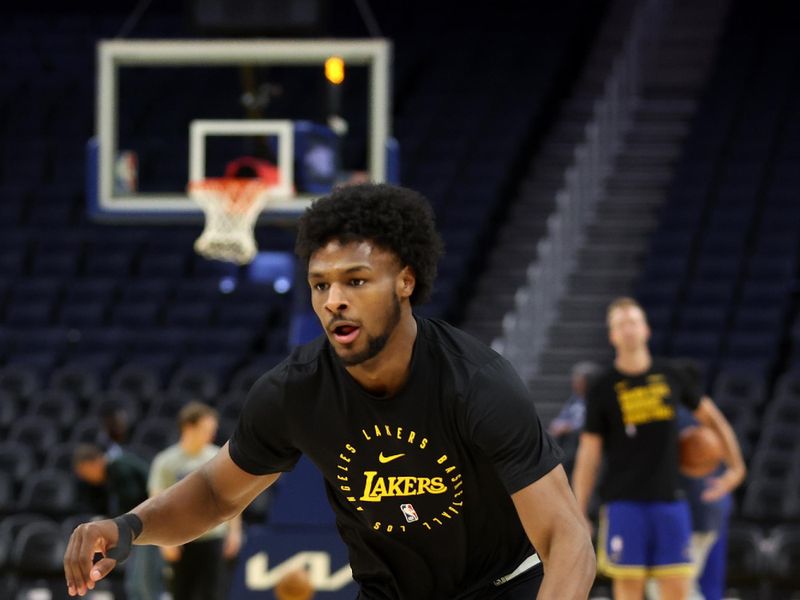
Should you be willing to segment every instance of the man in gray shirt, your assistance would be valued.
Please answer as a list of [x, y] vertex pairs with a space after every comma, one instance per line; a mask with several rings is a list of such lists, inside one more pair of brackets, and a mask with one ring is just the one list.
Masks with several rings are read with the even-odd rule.
[[[219, 596], [223, 559], [232, 559], [238, 554], [241, 544], [241, 516], [222, 524], [207, 532], [194, 541], [181, 546], [161, 547], [162, 555], [173, 567], [173, 595], [175, 600], [216, 600]], [[180, 410], [178, 417], [180, 432], [180, 441], [162, 451], [154, 458], [150, 471], [148, 484], [149, 494], [154, 497], [202, 466], [216, 455], [219, 448], [212, 443], [217, 431], [218, 415], [214, 409], [199, 402], [190, 402]]]

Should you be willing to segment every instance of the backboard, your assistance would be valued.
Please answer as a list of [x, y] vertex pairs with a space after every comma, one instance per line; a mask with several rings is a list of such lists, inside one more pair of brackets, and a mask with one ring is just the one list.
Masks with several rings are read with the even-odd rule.
[[[391, 44], [386, 39], [368, 40], [107, 40], [98, 45], [96, 137], [89, 142], [87, 168], [88, 211], [95, 220], [115, 222], [169, 222], [200, 221], [202, 213], [184, 190], [190, 179], [221, 174], [208, 172], [214, 144], [226, 137], [229, 148], [236, 146], [229, 140], [236, 138], [271, 155], [282, 175], [297, 176], [297, 145], [291, 148], [301, 124], [326, 127], [319, 114], [337, 110], [330, 107], [331, 97], [342, 105], [356, 97], [364, 124], [335, 134], [346, 143], [348, 135], [363, 136], [364, 157], [363, 178], [374, 182], [391, 181], [396, 177], [396, 144], [391, 137]], [[271, 203], [265, 214], [266, 222], [279, 222], [297, 217], [317, 194], [296, 185], [283, 202]], [[332, 57], [340, 58], [353, 75], [351, 87], [343, 92], [324, 81], [325, 62]], [[283, 107], [290, 108], [284, 116], [278, 102], [261, 110], [252, 110], [253, 95], [275, 81], [282, 81]], [[245, 93], [244, 79], [257, 72], [266, 83]], [[312, 116], [296, 107], [321, 105], [330, 103]], [[145, 181], [145, 176], [153, 173], [165, 175]], [[227, 157], [234, 159], [246, 149]]]

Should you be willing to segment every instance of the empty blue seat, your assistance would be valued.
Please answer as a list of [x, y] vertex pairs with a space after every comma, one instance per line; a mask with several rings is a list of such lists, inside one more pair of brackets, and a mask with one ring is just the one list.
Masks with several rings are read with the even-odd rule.
[[53, 446], [60, 441], [60, 433], [56, 423], [49, 418], [37, 415], [27, 415], [20, 418], [9, 435], [9, 441], [19, 443], [28, 446], [36, 455], [38, 459], [42, 458], [49, 447]]
[[789, 402], [796, 401], [800, 407], [800, 369], [792, 369], [782, 374], [777, 380], [775, 388], [775, 399], [774, 404], [778, 406], [778, 400], [785, 399]]
[[114, 298], [118, 288], [118, 284], [115, 278], [109, 279], [98, 278], [92, 279], [73, 280], [66, 289], [64, 295], [64, 301], [67, 303], [76, 303], [111, 302]]
[[19, 280], [13, 285], [11, 292], [11, 296], [14, 301], [22, 303], [31, 302], [51, 301], [60, 297], [63, 287], [63, 280], [59, 277], [38, 277]]
[[80, 409], [76, 398], [71, 394], [65, 391], [57, 390], [47, 390], [36, 394], [27, 408], [26, 414], [45, 418], [55, 424], [60, 430], [64, 432], [74, 424], [78, 419], [80, 415]]
[[727, 317], [726, 312], [716, 308], [690, 305], [683, 308], [678, 319], [679, 328], [683, 330], [722, 332], [726, 323]]
[[173, 304], [169, 306], [165, 312], [164, 321], [167, 326], [174, 326], [190, 328], [207, 326], [213, 319], [214, 308], [209, 302], [203, 301], [187, 302], [180, 304]]
[[677, 280], [665, 282], [639, 282], [636, 288], [636, 298], [648, 311], [659, 308], [672, 308], [677, 304], [679, 296], [681, 292], [681, 282]]
[[785, 311], [783, 307], [779, 305], [778, 306], [750, 307], [738, 309], [733, 319], [732, 330], [740, 332], [770, 332], [775, 333], [782, 329], [785, 316]]
[[726, 282], [735, 281], [738, 276], [741, 269], [741, 260], [739, 256], [713, 256], [701, 256], [696, 263], [694, 276], [696, 281], [711, 282]]
[[786, 481], [770, 479], [760, 479], [750, 481], [747, 486], [742, 504], [741, 515], [746, 518], [758, 521], [783, 520], [786, 516], [787, 501], [789, 489]]
[[82, 354], [90, 354], [98, 352], [112, 352], [120, 349], [123, 345], [125, 338], [125, 333], [123, 329], [110, 327], [101, 327], [99, 324], [93, 327], [85, 327], [77, 331], [72, 332], [71, 349], [76, 352]]
[[223, 303], [220, 304], [215, 314], [215, 322], [218, 326], [229, 327], [244, 327], [249, 328], [254, 331], [258, 331], [265, 323], [271, 311], [269, 307], [262, 302], [254, 302], [250, 303], [239, 303], [234, 306], [227, 306]]
[[142, 257], [139, 262], [138, 271], [139, 276], [145, 278], [151, 277], [174, 278], [178, 279], [183, 277], [186, 273], [186, 261], [184, 256], [180, 254], [169, 254], [160, 253], [156, 254], [148, 254]]
[[91, 352], [78, 352], [72, 351], [65, 356], [63, 362], [52, 372], [55, 373], [62, 369], [77, 369], [90, 371], [94, 375], [102, 381], [106, 381], [118, 364], [120, 355], [117, 351]]
[[53, 299], [42, 299], [34, 301], [14, 301], [6, 308], [4, 321], [8, 326], [15, 327], [38, 327], [48, 325], [52, 320], [55, 303]]
[[108, 441], [103, 429], [103, 425], [100, 419], [93, 415], [87, 415], [75, 424], [71, 429], [66, 443], [75, 445], [80, 444], [91, 444], [101, 446]]
[[34, 258], [30, 272], [35, 276], [45, 276], [70, 277], [77, 272], [78, 264], [78, 255], [69, 253], [43, 254], [39, 253]]
[[244, 352], [236, 353], [215, 351], [210, 353], [196, 354], [183, 357], [180, 363], [180, 367], [195, 370], [205, 370], [213, 374], [220, 381], [227, 380], [233, 372], [241, 363], [246, 353]]
[[30, 225], [42, 228], [68, 226], [75, 223], [75, 219], [76, 211], [74, 205], [70, 203], [58, 204], [48, 203], [50, 204], [37, 204], [30, 212], [28, 221]]
[[734, 282], [716, 282], [708, 283], [696, 280], [689, 285], [686, 291], [685, 298], [685, 306], [691, 306], [701, 308], [713, 308], [724, 309], [729, 306], [733, 298], [733, 294], [735, 289]]
[[688, 271], [689, 264], [686, 255], [659, 254], [651, 253], [645, 260], [642, 272], [641, 278], [651, 282], [665, 279], [672, 280], [682, 280]]
[[665, 305], [652, 308], [647, 308], [647, 322], [652, 331], [661, 331], [666, 332], [672, 327], [672, 321], [674, 317], [672, 307], [667, 305]]
[[50, 328], [39, 327], [13, 332], [11, 344], [15, 354], [27, 354], [39, 352], [51, 352], [55, 354], [61, 354], [65, 349], [69, 341], [69, 332], [63, 328]]
[[13, 199], [5, 200], [0, 195], [0, 227], [10, 229], [15, 228], [20, 226], [22, 222], [23, 208], [22, 202], [14, 201]]
[[[77, 491], [74, 479], [70, 473], [53, 470], [33, 473], [25, 480], [20, 496], [19, 509], [24, 511], [62, 517], [77, 511], [78, 505]], [[25, 530], [18, 535], [17, 543], [18, 543]], [[61, 552], [64, 548], [65, 541], [62, 539]], [[56, 525], [56, 531], [59, 531], [58, 539], [60, 539], [60, 532]]]
[[224, 277], [234, 277], [238, 274], [239, 268], [237, 264], [223, 261], [209, 260], [197, 255], [192, 262], [191, 272], [194, 277], [203, 280], [218, 280]]
[[681, 255], [685, 253], [687, 248], [691, 248], [695, 234], [691, 231], [681, 230], [679, 231], [658, 231], [651, 237], [650, 244], [650, 254], [663, 256], [674, 255]]
[[251, 351], [254, 340], [254, 333], [251, 329], [239, 328], [223, 328], [221, 329], [210, 329], [195, 331], [189, 336], [189, 352], [195, 354], [203, 354], [229, 352], [240, 354], [245, 354]]
[[716, 358], [720, 344], [720, 338], [718, 334], [708, 333], [699, 333], [692, 331], [678, 331], [673, 336], [671, 346], [671, 354], [674, 356], [692, 358], [705, 363], [710, 363]]
[[739, 358], [745, 359], [752, 358], [774, 359], [778, 352], [780, 341], [780, 337], [774, 333], [770, 332], [763, 333], [741, 332], [733, 332], [729, 334], [725, 347], [724, 353], [726, 357]]
[[272, 285], [255, 283], [244, 281], [240, 281], [232, 292], [225, 296], [225, 302], [235, 303], [259, 301], [263, 303], [269, 303], [275, 301], [281, 302], [281, 296], [276, 293]]
[[53, 391], [62, 391], [68, 393], [80, 401], [86, 401], [98, 392], [101, 386], [100, 378], [94, 371], [76, 364], [64, 366], [52, 373], [49, 382], [49, 388]]
[[65, 442], [52, 447], [47, 452], [43, 464], [43, 470], [48, 471], [58, 471], [64, 473], [68, 473], [72, 471], [72, 457], [75, 447], [73, 443]]
[[732, 370], [722, 368], [718, 374], [713, 385], [712, 397], [716, 399], [722, 397], [735, 399], [738, 404], [754, 406], [760, 405], [764, 401], [766, 392], [766, 384], [764, 374], [751, 372], [741, 369]]
[[201, 401], [206, 402], [210, 399], [204, 396], [199, 396], [187, 390], [178, 388], [174, 389], [168, 389], [167, 392], [157, 394], [152, 400], [147, 413], [147, 420], [157, 420], [166, 423], [167, 418], [172, 425], [166, 430], [172, 436], [177, 423], [176, 418], [181, 409], [185, 407], [190, 401]]
[[179, 328], [160, 328], [132, 332], [128, 339], [127, 349], [133, 354], [161, 353], [166, 352], [175, 355], [177, 355], [185, 351], [192, 332]]
[[99, 249], [98, 250], [89, 252], [87, 255], [83, 270], [86, 276], [95, 277], [123, 279], [131, 275], [132, 257], [130, 253], [126, 251], [115, 252]]
[[788, 254], [780, 254], [764, 253], [750, 258], [747, 265], [748, 273], [748, 279], [752, 281], [791, 281], [797, 269], [797, 264], [796, 253]]
[[37, 392], [41, 389], [42, 383], [36, 371], [23, 366], [13, 365], [7, 365], [0, 369], [0, 390], [5, 391], [20, 402], [26, 402]]
[[7, 440], [0, 444], [0, 472], [6, 473], [17, 484], [21, 484], [25, 478], [37, 469], [37, 458], [34, 449], [23, 441], [9, 441]]
[[147, 418], [138, 423], [135, 428], [131, 440], [132, 445], [147, 447], [158, 453], [177, 441], [178, 434], [177, 429], [177, 424], [173, 418], [163, 417], [158, 418]]
[[59, 314], [57, 318], [57, 322], [62, 325], [75, 328], [94, 327], [100, 326], [105, 322], [108, 312], [108, 306], [107, 302], [101, 301], [92, 301], [88, 302], [82, 302], [66, 303], [61, 306]]
[[121, 301], [128, 303], [137, 303], [142, 301], [149, 302], [164, 302], [167, 298], [171, 288], [170, 282], [163, 280], [133, 280], [127, 282], [121, 292]]
[[0, 276], [7, 277], [16, 276], [22, 273], [26, 267], [26, 250], [22, 248], [14, 248], [4, 251], [0, 256]]
[[179, 303], [206, 301], [211, 303], [217, 299], [221, 294], [218, 279], [202, 279], [200, 280], [185, 280], [177, 282], [174, 289], [174, 300]]
[[139, 303], [119, 303], [112, 309], [111, 322], [115, 325], [134, 328], [147, 328], [155, 325], [160, 316], [161, 308], [160, 303], [153, 301], [147, 302], [143, 301]]
[[176, 371], [168, 383], [168, 390], [192, 396], [205, 402], [214, 403], [222, 388], [221, 383], [215, 374], [201, 368], [184, 366]]
[[740, 257], [743, 253], [745, 242], [742, 232], [725, 230], [719, 230], [717, 231], [705, 231], [701, 239], [700, 246], [698, 250], [700, 255], [709, 257], [713, 256], [720, 257], [724, 257], [734, 255]]
[[127, 363], [138, 365], [146, 368], [157, 374], [160, 383], [166, 381], [169, 375], [175, 370], [181, 355], [168, 351], [160, 350], [156, 352], [127, 352], [124, 359]]
[[[42, 521], [40, 516], [39, 521], [21, 527], [14, 540], [11, 551], [10, 563], [17, 574], [15, 586], [20, 597], [34, 597], [38, 594], [46, 593], [48, 597], [55, 597], [59, 589], [55, 583], [59, 577], [59, 564], [62, 563], [61, 570], [63, 574], [63, 555], [66, 549], [67, 542], [56, 523]], [[47, 495], [58, 505], [67, 492], [59, 493], [55, 490], [47, 490], [53, 493]], [[74, 500], [74, 494], [69, 500]]]
[[765, 307], [786, 306], [792, 294], [792, 286], [787, 282], [782, 281], [769, 283], [757, 281], [752, 282], [746, 281], [742, 288], [739, 300], [739, 310], [748, 310], [752, 308], [760, 309]]
[[119, 390], [130, 393], [133, 396], [140, 399], [145, 402], [148, 402], [153, 398], [160, 388], [160, 375], [153, 369], [141, 364], [135, 364], [130, 362], [123, 365], [114, 372], [110, 378], [109, 387], [112, 390]]

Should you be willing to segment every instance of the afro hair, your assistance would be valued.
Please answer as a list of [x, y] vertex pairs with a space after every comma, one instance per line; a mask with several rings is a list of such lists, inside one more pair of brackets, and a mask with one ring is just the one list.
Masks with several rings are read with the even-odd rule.
[[428, 201], [420, 194], [410, 189], [383, 184], [363, 184], [342, 187], [315, 202], [299, 220], [299, 229], [295, 247], [296, 254], [307, 265], [312, 254], [332, 240], [337, 240], [343, 243], [366, 240], [394, 253], [403, 265], [412, 268], [416, 278], [416, 285], [410, 300], [413, 305], [429, 300], [437, 270], [437, 265], [444, 247], [435, 227], [433, 212]]

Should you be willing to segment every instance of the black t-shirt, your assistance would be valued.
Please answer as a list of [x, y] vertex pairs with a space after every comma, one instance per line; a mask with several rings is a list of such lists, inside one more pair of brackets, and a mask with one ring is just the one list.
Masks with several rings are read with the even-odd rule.
[[404, 388], [393, 398], [378, 398], [366, 392], [345, 370], [324, 336], [295, 350], [286, 360], [255, 382], [229, 446], [235, 464], [253, 475], [289, 471], [304, 452], [323, 473], [329, 501], [335, 512], [339, 531], [349, 550], [351, 567], [364, 599], [470, 598], [495, 579], [511, 572], [533, 551], [509, 496], [544, 476], [559, 463], [560, 452], [542, 428], [528, 390], [505, 359], [461, 331], [439, 321], [417, 318], [418, 334], [415, 340], [409, 378]]
[[612, 367], [598, 377], [588, 391], [585, 431], [603, 436], [603, 449], [608, 462], [599, 496], [604, 500], [671, 501], [681, 497], [678, 475], [678, 443], [677, 406], [679, 402], [694, 412], [702, 396], [684, 372], [672, 363], [662, 360], [654, 360], [649, 370], [637, 376], [624, 375]]

